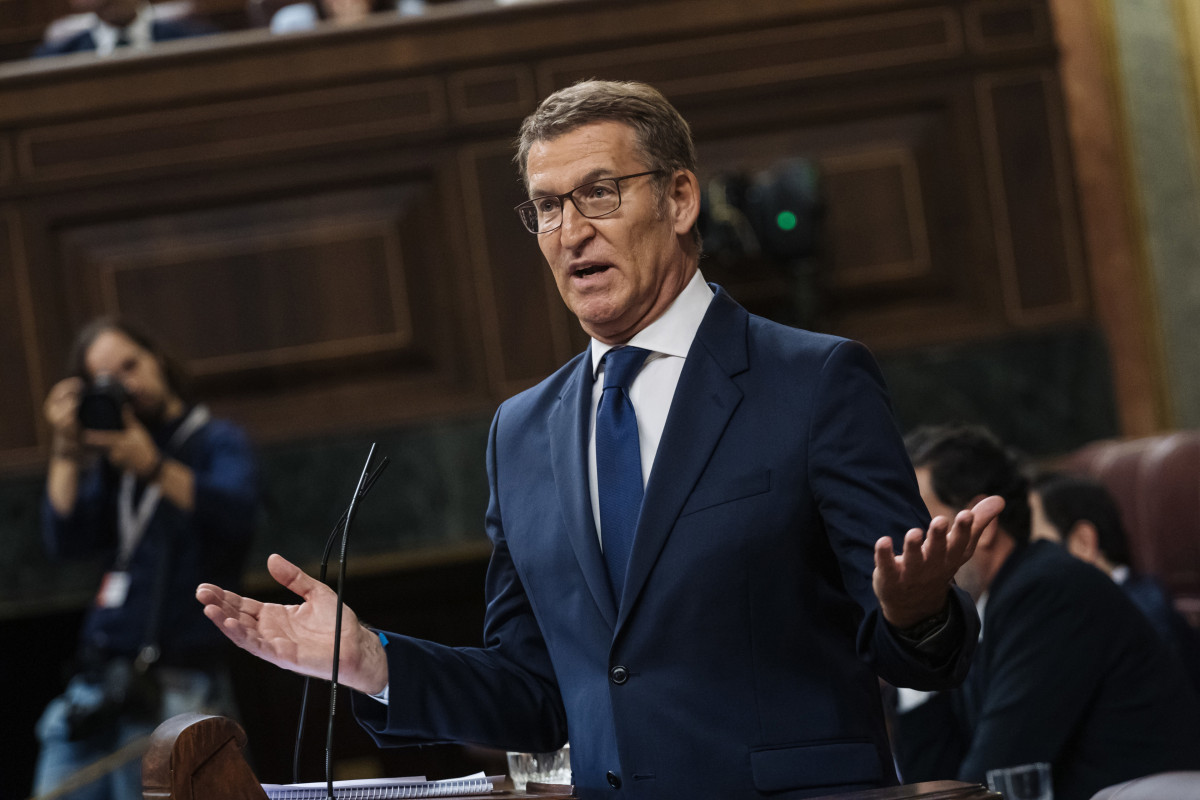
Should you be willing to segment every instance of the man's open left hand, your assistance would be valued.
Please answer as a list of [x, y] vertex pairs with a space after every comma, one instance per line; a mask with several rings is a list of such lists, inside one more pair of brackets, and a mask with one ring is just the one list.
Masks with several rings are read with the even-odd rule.
[[957, 570], [970, 559], [982, 532], [994, 522], [1004, 506], [1004, 500], [996, 495], [980, 500], [972, 509], [960, 511], [952, 522], [941, 515], [933, 519], [927, 532], [917, 528], [910, 529], [904, 536], [902, 553], [895, 555], [891, 536], [880, 537], [875, 546], [873, 584], [884, 618], [896, 628], [908, 628], [939, 613], [945, 606], [948, 588]]

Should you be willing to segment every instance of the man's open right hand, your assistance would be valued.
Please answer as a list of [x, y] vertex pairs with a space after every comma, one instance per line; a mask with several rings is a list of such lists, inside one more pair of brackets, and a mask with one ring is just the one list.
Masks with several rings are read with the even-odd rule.
[[[268, 558], [268, 570], [276, 581], [303, 599], [299, 605], [285, 605], [260, 602], [210, 584], [201, 584], [196, 591], [197, 600], [204, 605], [204, 613], [234, 643], [248, 652], [271, 663], [297, 673], [328, 680], [332, 675], [334, 631], [338, 600], [334, 591], [279, 555]], [[339, 683], [369, 694], [379, 694], [388, 683], [386, 655], [377, 635], [362, 626], [351, 609], [344, 606], [340, 650]]]

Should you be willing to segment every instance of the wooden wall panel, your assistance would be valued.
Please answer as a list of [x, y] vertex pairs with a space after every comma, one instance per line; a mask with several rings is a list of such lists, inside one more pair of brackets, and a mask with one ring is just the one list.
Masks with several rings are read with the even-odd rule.
[[276, 97], [109, 117], [102, 120], [32, 128], [18, 138], [19, 168], [23, 179], [35, 181], [135, 172], [146, 168], [198, 163], [211, 164], [227, 157], [239, 157], [374, 136], [389, 136], [433, 128], [445, 122], [444, 91], [432, 79], [418, 79], [294, 93]]
[[27, 354], [31, 336], [30, 325], [34, 311], [30, 306], [26, 272], [27, 267], [20, 244], [20, 233], [16, 223], [17, 211], [13, 207], [0, 204], [0, 355], [0, 386], [3, 392], [3, 411], [0, 415], [0, 452], [35, 453], [39, 444], [38, 428], [41, 412], [41, 398], [33, 397], [32, 388], [35, 384]]
[[513, 152], [509, 140], [474, 147], [464, 153], [464, 190], [471, 216], [479, 222], [463, 232], [470, 238], [473, 251], [474, 278], [480, 298], [481, 316], [488, 353], [489, 381], [503, 396], [526, 387], [555, 369], [584, 344], [575, 333], [580, 329], [566, 311], [537, 244], [537, 238], [526, 231], [512, 209], [526, 198], [512, 159]]
[[262, 441], [278, 440], [302, 428], [310, 434], [490, 408], [478, 353], [480, 336], [475, 303], [465, 271], [465, 253], [447, 221], [462, 216], [457, 173], [453, 160], [416, 161], [405, 155], [357, 175], [338, 167], [339, 182], [298, 179], [291, 170], [265, 170], [240, 181], [226, 174], [185, 186], [169, 181], [146, 184], [141, 195], [109, 187], [74, 194], [70, 203], [38, 207], [34, 222], [43, 266], [34, 293], [40, 307], [64, 309], [56, 319], [41, 322], [59, 332], [57, 344], [37, 354], [47, 374], [57, 375], [71, 330], [95, 314], [119, 313], [158, 333], [192, 375], [197, 391], [219, 411], [245, 421]]
[[13, 148], [7, 137], [2, 137], [0, 140], [0, 186], [9, 183], [13, 178], [14, 173], [13, 156]]
[[985, 0], [981, 2], [972, 2], [965, 8], [964, 27], [970, 48], [978, 53], [996, 53], [1029, 47], [1031, 43], [1045, 44], [1052, 41], [1053, 33], [1049, 12], [1044, 4], [1030, 0]]
[[[412, 324], [400, 247], [394, 229], [382, 224], [364, 224], [260, 236], [215, 247], [179, 245], [169, 252], [106, 256], [92, 254], [84, 268], [98, 270], [104, 310], [136, 318], [171, 341], [188, 362], [190, 373], [201, 375], [271, 366], [296, 367], [333, 359], [341, 361], [361, 355], [400, 350], [412, 345]], [[237, 323], [230, 326], [215, 324], [225, 319]], [[176, 301], [181, 296], [190, 300], [185, 306]]]
[[468, 70], [450, 75], [448, 79], [448, 91], [451, 114], [455, 120], [466, 123], [484, 122], [499, 119], [522, 118], [533, 110], [538, 102], [531, 70], [526, 65], [504, 65], [502, 66]]
[[820, 23], [778, 27], [728, 35], [705, 37], [548, 61], [540, 71], [539, 89], [543, 95], [575, 81], [601, 74], [609, 78], [632, 78], [649, 82], [670, 96], [747, 87], [761, 88], [767, 82], [823, 78], [953, 58], [962, 53], [961, 27], [952, 8], [928, 8]]
[[[912, 150], [889, 150], [881, 148], [870, 152], [827, 156], [820, 161], [828, 218], [826, 229], [829, 241], [828, 266], [830, 284], [840, 288], [867, 287], [929, 277], [932, 269], [929, 247], [929, 225], [925, 215], [918, 165]], [[871, 235], [862, 235], [862, 220], [871, 220]]]
[[1030, 74], [981, 77], [979, 82], [981, 126], [992, 198], [997, 250], [1007, 311], [1014, 325], [1029, 325], [1076, 317], [1086, 304], [1081, 255], [1075, 221], [1074, 197], [1063, 127], [1052, 72], [1041, 71]]

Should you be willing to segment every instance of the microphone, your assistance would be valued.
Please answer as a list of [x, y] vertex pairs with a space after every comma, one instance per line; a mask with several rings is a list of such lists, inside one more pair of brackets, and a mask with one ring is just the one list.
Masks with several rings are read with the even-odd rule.
[[[332, 680], [332, 694], [326, 754], [327, 778], [329, 795], [332, 799], [331, 766], [331, 752], [332, 726], [336, 696], [338, 661], [340, 654], [340, 641], [342, 606], [342, 583], [344, 579], [346, 547], [350, 522], [357, 502], [367, 494], [390, 462], [386, 455], [368, 476], [367, 471], [376, 448], [373, 443], [363, 468], [363, 472], [350, 503], [333, 527], [327, 539], [320, 564], [319, 578], [323, 584], [326, 580], [328, 563], [334, 543], [338, 540], [340, 533], [342, 540], [341, 562], [342, 568], [339, 574], [338, 593], [338, 608], [335, 623], [335, 647]], [[306, 676], [304, 679], [293, 759], [293, 783], [299, 783], [300, 757], [311, 683], [311, 678]]]

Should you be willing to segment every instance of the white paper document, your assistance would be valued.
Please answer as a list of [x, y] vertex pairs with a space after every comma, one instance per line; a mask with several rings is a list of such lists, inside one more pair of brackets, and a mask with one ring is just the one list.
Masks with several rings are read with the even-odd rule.
[[[481, 771], [473, 775], [458, 778], [430, 781], [423, 776], [356, 780], [333, 781], [335, 800], [397, 800], [403, 798], [425, 798], [483, 794], [491, 793], [494, 783]], [[324, 800], [327, 796], [327, 782], [288, 784], [262, 784], [269, 800]]]

